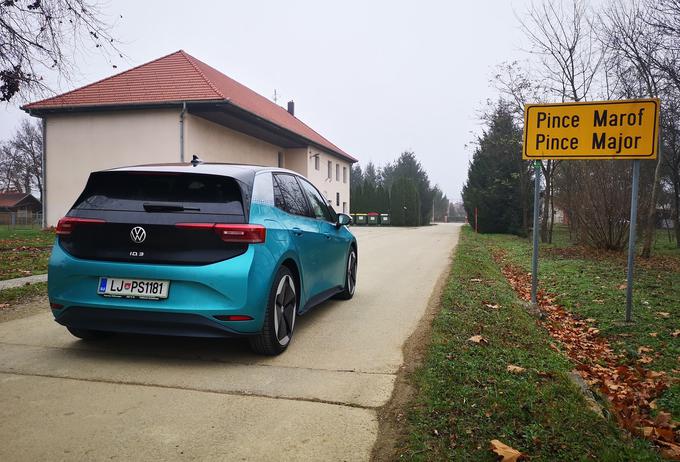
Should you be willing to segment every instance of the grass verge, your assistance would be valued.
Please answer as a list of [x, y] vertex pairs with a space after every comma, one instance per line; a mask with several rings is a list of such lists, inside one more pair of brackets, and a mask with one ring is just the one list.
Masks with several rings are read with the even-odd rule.
[[55, 235], [53, 230], [42, 230], [38, 228], [28, 228], [0, 226], [0, 280], [10, 279], [44, 273], [47, 271], [47, 265], [52, 245], [54, 241]]
[[[558, 229], [554, 245], [541, 245], [539, 267], [539, 287], [556, 296], [556, 302], [580, 317], [596, 319], [594, 325], [609, 342], [616, 352], [624, 355], [631, 364], [641, 359], [647, 369], [667, 372], [671, 377], [680, 378], [680, 341], [678, 320], [680, 316], [680, 250], [668, 247], [662, 238], [657, 244], [656, 255], [650, 260], [637, 259], [634, 280], [634, 323], [624, 323], [626, 268], [625, 255], [618, 253], [596, 252], [571, 244], [566, 229]], [[479, 236], [491, 246], [504, 250], [507, 260], [529, 272], [531, 263], [531, 247], [527, 240], [507, 235]], [[676, 382], [656, 403], [659, 409], [668, 411], [675, 416], [680, 415], [680, 386]]]
[[12, 305], [25, 302], [35, 298], [47, 295], [47, 282], [39, 282], [41, 283], [36, 283], [13, 288], [0, 290], [0, 305], [4, 305], [7, 304]]
[[[400, 451], [401, 457], [408, 460], [458, 460], [493, 461], [497, 458], [489, 449], [490, 440], [497, 439], [523, 452], [533, 461], [584, 460], [625, 461], [659, 460], [658, 454], [646, 441], [630, 438], [611, 421], [596, 416], [589, 408], [579, 390], [567, 377], [572, 365], [565, 357], [551, 349], [551, 340], [518, 299], [492, 259], [487, 241], [464, 227], [451, 272], [442, 297], [442, 307], [433, 324], [432, 341], [423, 367], [413, 375], [417, 393], [408, 417], [409, 437]], [[468, 340], [475, 335], [482, 335], [489, 344], [478, 344]], [[525, 369], [519, 373], [507, 372], [509, 364]]]

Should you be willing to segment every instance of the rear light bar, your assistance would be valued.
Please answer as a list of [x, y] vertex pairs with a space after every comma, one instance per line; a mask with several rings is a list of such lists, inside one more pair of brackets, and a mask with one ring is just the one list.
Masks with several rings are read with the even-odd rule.
[[215, 315], [214, 317], [219, 320], [222, 321], [247, 321], [252, 320], [254, 319], [250, 316], [246, 315]]
[[75, 227], [82, 224], [104, 224], [106, 220], [72, 217], [62, 217], [58, 222], [56, 229], [56, 235], [70, 235]]
[[263, 225], [241, 224], [189, 223], [177, 223], [176, 227], [183, 229], [211, 229], [219, 236], [222, 241], [230, 243], [261, 243], [265, 242], [266, 234], [266, 229]]

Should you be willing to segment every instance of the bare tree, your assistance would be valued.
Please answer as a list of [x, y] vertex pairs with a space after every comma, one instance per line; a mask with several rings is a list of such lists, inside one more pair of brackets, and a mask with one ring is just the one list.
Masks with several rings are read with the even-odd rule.
[[0, 145], [0, 188], [4, 191], [16, 191], [29, 193], [36, 192], [42, 202], [42, 149], [43, 143], [41, 130], [38, 122], [24, 119], [13, 138]]
[[[525, 18], [520, 18], [520, 24], [531, 45], [530, 52], [538, 56], [541, 64], [542, 83], [548, 92], [557, 96], [562, 101], [580, 101], [586, 99], [596, 78], [603, 56], [591, 24], [587, 18], [589, 10], [584, 0], [556, 1], [545, 0], [538, 5], [532, 3], [528, 10]], [[554, 212], [553, 201], [553, 183], [554, 177], [559, 168], [559, 161], [547, 160], [542, 165], [545, 185], [541, 229], [541, 241], [551, 243]]]
[[94, 1], [84, 0], [1, 0], [0, 5], [0, 101], [9, 101], [17, 95], [30, 96], [43, 93], [49, 89], [44, 79], [45, 72], [56, 71], [59, 76], [68, 78], [74, 69], [73, 56], [77, 50], [93, 48], [103, 52], [105, 56], [113, 56], [122, 57], [116, 40], [110, 33], [111, 26], [102, 19], [103, 15], [99, 4]]
[[[659, 55], [662, 48], [663, 34], [658, 34], [657, 29], [651, 25], [652, 21], [650, 10], [637, 0], [616, 0], [602, 12], [602, 34], [601, 38], [618, 70], [625, 73], [629, 81], [638, 82], [643, 92], [637, 96], [658, 97], [662, 86], [662, 74], [657, 65], [661, 59]], [[650, 257], [656, 226], [656, 213], [660, 179], [663, 162], [663, 153], [659, 152], [650, 193], [646, 218], [644, 223], [643, 244], [641, 255], [646, 258]]]

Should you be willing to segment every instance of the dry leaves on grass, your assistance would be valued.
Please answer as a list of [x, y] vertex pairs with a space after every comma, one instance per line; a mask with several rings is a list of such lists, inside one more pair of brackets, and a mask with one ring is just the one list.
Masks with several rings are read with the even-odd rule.
[[511, 365], [508, 365], [506, 369], [508, 373], [509, 372], [515, 374], [520, 374], [524, 372], [525, 372], [526, 369], [522, 367], [510, 364]]
[[668, 312], [656, 312], [656, 314], [660, 317], [665, 319], [670, 318], [671, 314]]
[[491, 446], [491, 450], [495, 453], [501, 458], [501, 462], [513, 462], [518, 461], [522, 457], [522, 453], [507, 445], [498, 440], [491, 440], [490, 444]]
[[[652, 418], [651, 411], [654, 400], [668, 388], [669, 380], [666, 373], [648, 370], [643, 366], [652, 362], [653, 358], [643, 353], [652, 353], [652, 348], [641, 346], [638, 351], [640, 356], [634, 365], [625, 365], [628, 361], [626, 357], [615, 353], [606, 339], [601, 337], [598, 330], [590, 327], [586, 321], [579, 319], [556, 303], [554, 296], [539, 291], [538, 304], [545, 317], [541, 322], [553, 338], [559, 341], [561, 348], [576, 364], [576, 369], [589, 386], [601, 392], [608, 400], [620, 426], [635, 434], [653, 441], [659, 448], [664, 457], [675, 460], [680, 460], [680, 442], [676, 434], [678, 424], [667, 414], [661, 417]], [[526, 300], [530, 299], [531, 279], [520, 269], [500, 261], [503, 273], [519, 296]]]
[[478, 344], [487, 344], [489, 343], [487, 339], [480, 335], [474, 335], [467, 340], [469, 341]]

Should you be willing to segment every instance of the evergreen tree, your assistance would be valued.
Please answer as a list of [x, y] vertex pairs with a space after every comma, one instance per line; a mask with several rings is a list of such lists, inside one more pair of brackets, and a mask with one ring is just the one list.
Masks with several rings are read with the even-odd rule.
[[428, 176], [417, 159], [414, 152], [410, 151], [405, 151], [400, 156], [395, 163], [386, 167], [383, 171], [383, 181], [387, 184], [394, 184], [398, 178], [410, 178], [414, 183], [418, 193], [420, 214], [419, 219], [419, 223], [426, 224], [430, 222], [432, 211], [433, 190], [431, 188]]
[[488, 127], [478, 139], [476, 148], [468, 172], [468, 178], [462, 193], [464, 206], [469, 218], [473, 220], [475, 207], [478, 211], [478, 225], [480, 232], [522, 234], [522, 213], [521, 194], [519, 177], [522, 164], [516, 160], [521, 157], [522, 132], [517, 126], [510, 111], [505, 103], [500, 101], [489, 118]]
[[418, 190], [414, 181], [410, 178], [404, 177], [400, 177], [393, 181], [390, 197], [391, 211], [391, 221], [394, 226], [418, 226], [420, 223], [420, 202]]

